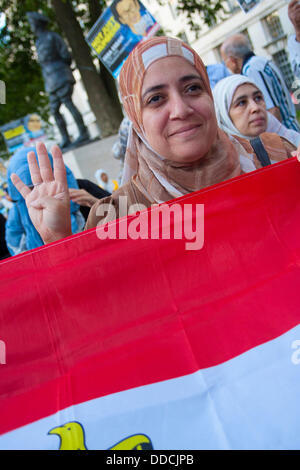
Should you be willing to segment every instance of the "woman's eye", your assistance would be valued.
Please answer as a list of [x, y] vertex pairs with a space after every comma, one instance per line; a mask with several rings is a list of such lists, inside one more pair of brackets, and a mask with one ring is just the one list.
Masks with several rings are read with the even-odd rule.
[[151, 97], [147, 100], [147, 104], [155, 104], [159, 103], [162, 99], [162, 96], [160, 95], [155, 95]]
[[191, 84], [193, 85], [189, 85], [186, 90], [189, 92], [200, 92], [202, 89], [200, 85], [198, 84]]
[[261, 95], [257, 95], [255, 98], [256, 102], [260, 102], [263, 101], [263, 96]]
[[238, 106], [242, 107], [243, 106], [245, 105], [246, 101], [244, 100], [242, 100], [238, 102], [237, 105]]

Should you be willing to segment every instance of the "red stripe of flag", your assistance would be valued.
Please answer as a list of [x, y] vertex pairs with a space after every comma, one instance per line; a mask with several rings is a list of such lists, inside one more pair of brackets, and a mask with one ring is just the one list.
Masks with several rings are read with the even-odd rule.
[[185, 240], [98, 240], [95, 229], [1, 263], [0, 302], [0, 339], [6, 342], [7, 364], [0, 366], [0, 432], [3, 433], [49, 415], [70, 405], [131, 388], [173, 378], [224, 362], [264, 342], [274, 339], [299, 324], [300, 200], [300, 165], [292, 159], [178, 199], [172, 203], [205, 203], [205, 244], [200, 251], [185, 251]]

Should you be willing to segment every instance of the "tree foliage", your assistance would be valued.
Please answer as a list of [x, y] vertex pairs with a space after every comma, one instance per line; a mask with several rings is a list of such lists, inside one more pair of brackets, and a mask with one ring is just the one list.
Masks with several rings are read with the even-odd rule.
[[[44, 85], [40, 67], [35, 56], [33, 47], [34, 39], [25, 15], [26, 11], [40, 10], [42, 3], [44, 7], [46, 3], [38, 0], [25, 0], [22, 2], [7, 0], [2, 0], [2, 10], [6, 15], [6, 25], [0, 33], [0, 79], [4, 81], [6, 85], [6, 104], [1, 106], [0, 125], [15, 119], [22, 117], [31, 112], [38, 112], [47, 122], [49, 114], [48, 98], [44, 90]], [[49, 16], [53, 13], [49, 10]]]
[[[65, 36], [59, 25], [51, 0], [11, 0], [1, 0], [1, 12], [5, 12], [6, 20], [6, 25], [0, 33], [0, 79], [6, 83], [6, 105], [0, 105], [0, 125], [19, 118], [33, 112], [38, 112], [46, 123], [49, 122], [50, 113], [48, 96], [45, 92], [43, 78], [34, 47], [35, 39], [28, 22], [25, 12], [32, 11], [38, 11], [46, 15], [50, 20], [51, 29]], [[61, 0], [65, 6], [72, 5], [74, 13], [82, 28], [82, 34], [89, 29], [101, 13], [106, 4], [98, 0], [88, 0], [84, 2], [79, 0]], [[101, 89], [101, 82], [99, 88]]]
[[[82, 27], [77, 17], [76, 10], [71, 0], [51, 0], [51, 4], [56, 14], [57, 21], [65, 35], [72, 50], [72, 55], [80, 74], [88, 96], [89, 103], [101, 130], [102, 138], [111, 135], [117, 132], [121, 121], [123, 117], [119, 100], [115, 103], [111, 95], [107, 88], [105, 82], [101, 73], [99, 74], [96, 68], [91, 55], [91, 50], [86, 41], [84, 36]], [[113, 84], [115, 91], [116, 89], [113, 79]]]
[[[188, 24], [191, 30], [195, 32], [197, 37], [201, 29], [201, 25], [199, 23], [199, 15], [203, 22], [209, 26], [213, 26], [220, 18], [224, 20], [229, 13], [226, 7], [226, 3], [225, 0], [178, 0], [176, 8], [179, 14], [183, 14], [187, 18]], [[169, 0], [158, 0], [160, 4], [164, 5]]]
[[[49, 117], [48, 97], [45, 91], [41, 68], [37, 60], [34, 45], [35, 39], [28, 22], [25, 12], [32, 11], [38, 11], [49, 17], [52, 29], [63, 35], [56, 20], [55, 13], [49, 0], [1, 0], [1, 12], [5, 13], [6, 19], [6, 25], [0, 33], [0, 79], [6, 83], [6, 104], [1, 106], [0, 125], [24, 116], [32, 112], [38, 112], [47, 123]], [[80, 0], [74, 0], [72, 3], [77, 17], [84, 32], [89, 30], [106, 6], [106, 2], [102, 0], [89, 0], [84, 2]]]

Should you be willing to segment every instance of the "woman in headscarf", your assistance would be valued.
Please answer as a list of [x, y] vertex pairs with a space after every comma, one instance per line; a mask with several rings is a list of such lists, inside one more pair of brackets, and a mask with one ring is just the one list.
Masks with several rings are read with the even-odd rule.
[[[153, 204], [163, 202], [259, 168], [261, 164], [253, 151], [246, 152], [240, 143], [230, 138], [218, 127], [214, 107], [213, 98], [204, 64], [196, 52], [180, 40], [163, 37], [156, 37], [145, 41], [136, 46], [123, 66], [120, 76], [120, 90], [125, 111], [132, 124], [125, 161], [123, 185], [109, 197], [98, 202], [92, 207], [86, 228], [90, 228], [119, 217], [121, 196], [123, 205], [125, 199], [129, 213], [132, 204], [137, 211], [140, 203], [143, 207], [149, 207]], [[34, 186], [33, 191], [26, 187], [18, 177], [13, 175], [12, 180], [26, 200], [31, 216], [46, 243], [71, 235], [67, 214], [69, 196], [65, 184], [64, 168], [60, 151], [57, 146], [52, 149], [54, 161], [54, 175], [49, 165], [42, 143], [38, 145], [40, 172], [33, 153], [28, 155]], [[286, 148], [278, 136], [272, 136], [264, 141], [266, 150], [270, 153], [273, 161], [282, 160], [290, 156], [290, 148]]]
[[219, 81], [214, 88], [213, 93], [218, 124], [227, 134], [240, 137], [247, 140], [256, 137], [265, 132], [276, 133], [297, 147], [300, 143], [300, 134], [293, 130], [287, 129], [277, 118], [267, 111], [262, 91], [257, 86], [254, 81], [247, 77], [238, 74], [234, 74]]
[[111, 194], [114, 191], [118, 188], [118, 185], [116, 180], [111, 180], [113, 179], [109, 178], [108, 173], [103, 169], [97, 169], [94, 175], [99, 186], [100, 187]]

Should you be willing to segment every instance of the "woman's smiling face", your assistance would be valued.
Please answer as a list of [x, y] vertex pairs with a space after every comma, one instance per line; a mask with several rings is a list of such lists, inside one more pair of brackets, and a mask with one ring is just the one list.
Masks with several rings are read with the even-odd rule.
[[158, 60], [151, 64], [145, 74], [141, 94], [142, 118], [145, 135], [150, 146], [160, 155], [169, 160], [182, 163], [192, 163], [204, 156], [210, 149], [216, 138], [217, 132], [217, 124], [214, 109], [213, 101], [205, 89], [200, 75], [193, 65], [184, 58], [176, 56], [170, 56]]

